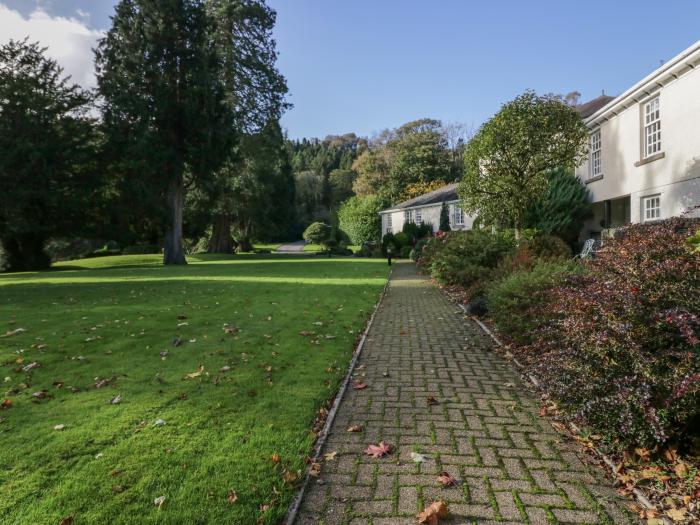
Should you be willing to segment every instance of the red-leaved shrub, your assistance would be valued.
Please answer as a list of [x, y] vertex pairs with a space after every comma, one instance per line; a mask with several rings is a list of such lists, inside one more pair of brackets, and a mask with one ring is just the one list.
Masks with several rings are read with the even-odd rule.
[[[699, 220], [678, 218], [651, 224], [627, 226], [616, 238], [605, 241], [604, 247], [585, 263], [586, 274], [569, 276], [565, 283], [551, 292], [544, 318], [553, 319], [544, 327], [542, 339], [529, 349], [535, 369], [544, 386], [569, 413], [620, 445], [651, 445], [682, 437], [700, 420], [700, 254], [692, 252], [685, 240], [700, 228]], [[532, 352], [545, 352], [535, 358]]]

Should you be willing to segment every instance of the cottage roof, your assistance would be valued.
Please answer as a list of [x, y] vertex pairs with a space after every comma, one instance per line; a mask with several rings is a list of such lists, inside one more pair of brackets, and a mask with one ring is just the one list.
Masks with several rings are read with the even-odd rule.
[[433, 191], [399, 203], [383, 211], [397, 210], [406, 209], [433, 204], [439, 204], [446, 202], [455, 201], [459, 199], [457, 192], [458, 183], [452, 183]]

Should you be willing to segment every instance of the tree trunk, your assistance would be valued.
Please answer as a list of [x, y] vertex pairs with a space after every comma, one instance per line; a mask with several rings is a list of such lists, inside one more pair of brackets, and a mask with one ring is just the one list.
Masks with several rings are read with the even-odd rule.
[[209, 241], [208, 250], [209, 253], [219, 253], [230, 254], [234, 252], [235, 244], [231, 232], [231, 216], [224, 214], [215, 216], [212, 230], [212, 234]]
[[44, 270], [50, 268], [51, 260], [44, 250], [45, 240], [43, 236], [29, 235], [22, 235], [3, 239], [2, 244], [4, 252], [4, 265], [6, 270], [11, 272]]
[[184, 188], [182, 175], [179, 175], [171, 181], [168, 189], [167, 198], [169, 208], [171, 215], [171, 223], [166, 231], [164, 249], [164, 254], [163, 265], [182, 265], [187, 264], [184, 254], [182, 234], [183, 228]]
[[249, 219], [245, 221], [242, 230], [241, 236], [238, 240], [237, 252], [249, 252], [253, 250], [252, 244], [250, 240], [251, 230], [251, 222]]

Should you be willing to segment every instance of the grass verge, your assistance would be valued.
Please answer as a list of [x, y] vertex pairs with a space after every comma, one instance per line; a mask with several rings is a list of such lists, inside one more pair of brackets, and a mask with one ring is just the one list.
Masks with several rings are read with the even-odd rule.
[[[12, 405], [0, 412], [0, 490], [0, 523], [54, 524], [70, 515], [80, 524], [129, 524], [137, 518], [142, 524], [217, 523], [277, 523], [283, 517], [314, 437], [308, 430], [320, 405], [334, 393], [349, 361], [353, 344], [381, 291], [388, 271], [381, 261], [355, 258], [312, 258], [301, 256], [197, 256], [185, 267], [160, 267], [160, 256], [140, 255], [70, 261], [49, 272], [0, 275], [0, 334], [15, 333], [0, 340], [4, 398]], [[153, 500], [166, 496], [159, 510]], [[236, 502], [228, 501], [235, 490]]]

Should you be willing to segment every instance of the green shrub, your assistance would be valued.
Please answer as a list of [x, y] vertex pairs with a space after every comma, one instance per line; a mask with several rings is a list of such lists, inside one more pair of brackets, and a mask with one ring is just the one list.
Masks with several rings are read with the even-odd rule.
[[402, 246], [400, 249], [400, 257], [404, 259], [409, 258], [411, 253], [414, 249], [410, 246]]
[[352, 243], [358, 245], [365, 242], [378, 240], [380, 236], [381, 220], [379, 213], [383, 207], [383, 202], [378, 196], [353, 196], [343, 203], [338, 211], [339, 227], [346, 232]]
[[507, 255], [499, 265], [493, 276], [494, 280], [503, 278], [515, 271], [522, 270], [529, 270], [538, 262], [543, 260], [550, 261], [559, 261], [570, 260], [572, 257], [572, 252], [568, 245], [562, 240], [556, 237], [547, 235], [542, 235], [529, 239], [523, 240], [513, 252]]
[[536, 340], [538, 329], [545, 325], [547, 321], [541, 307], [548, 301], [548, 293], [551, 288], [561, 284], [565, 276], [581, 272], [581, 266], [575, 262], [567, 261], [553, 261], [539, 260], [530, 268], [517, 270], [496, 281], [488, 284], [486, 294], [488, 308], [491, 316], [499, 331], [509, 337], [518, 344], [530, 344]]
[[411, 259], [415, 262], [419, 260], [423, 252], [424, 247], [427, 245], [428, 241], [427, 239], [422, 239], [417, 241], [409, 255]]
[[454, 231], [438, 235], [430, 240], [423, 251], [421, 262], [435, 279], [443, 284], [458, 285], [469, 287], [481, 280], [487, 280], [491, 278], [496, 268], [506, 255], [514, 249], [514, 241], [510, 235], [479, 230], [467, 230], [465, 231]]
[[425, 222], [420, 224], [416, 224], [411, 222], [408, 222], [403, 224], [402, 233], [408, 235], [411, 244], [415, 243], [418, 240], [432, 235], [433, 231], [432, 224]]
[[388, 246], [391, 246], [396, 249], [396, 244], [395, 237], [393, 233], [386, 233], [383, 237], [380, 249], [382, 255], [386, 256]]
[[409, 235], [403, 232], [400, 232], [394, 235], [394, 245], [399, 249], [412, 245], [411, 239]]
[[328, 249], [331, 239], [332, 227], [322, 222], [315, 222], [310, 224], [303, 233], [303, 239], [310, 243], [321, 245], [324, 249]]

